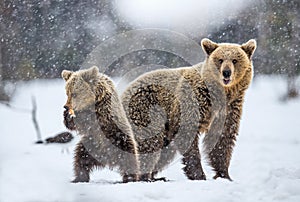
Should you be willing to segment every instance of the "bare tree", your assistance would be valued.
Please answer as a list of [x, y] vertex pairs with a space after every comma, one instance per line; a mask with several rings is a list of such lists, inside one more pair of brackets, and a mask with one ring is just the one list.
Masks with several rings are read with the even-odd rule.
[[289, 14], [289, 19], [291, 19], [291, 35], [289, 55], [290, 55], [291, 64], [289, 67], [287, 74], [287, 99], [294, 98], [298, 97], [299, 95], [297, 84], [296, 79], [297, 81], [297, 74], [299, 73], [300, 69], [299, 64], [300, 66], [300, 56], [298, 52], [299, 48], [300, 28], [299, 20], [300, 22], [300, 15], [298, 11], [299, 7], [299, 4], [296, 4], [294, 8], [291, 8], [291, 10]]
[[[9, 96], [6, 94], [5, 89], [4, 83], [3, 80], [3, 67], [2, 52], [3, 54], [2, 49], [2, 43], [3, 35], [1, 31], [0, 34], [0, 100], [4, 101], [8, 101], [9, 100]], [[3, 28], [2, 24], [0, 24], [0, 30], [4, 30], [1, 28]]]

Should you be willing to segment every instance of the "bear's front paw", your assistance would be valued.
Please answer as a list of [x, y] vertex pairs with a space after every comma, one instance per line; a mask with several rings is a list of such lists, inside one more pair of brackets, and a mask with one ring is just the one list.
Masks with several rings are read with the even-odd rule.
[[89, 178], [77, 177], [75, 179], [70, 182], [73, 183], [80, 183], [80, 182], [84, 183], [89, 182]]
[[70, 111], [66, 109], [63, 113], [64, 119], [64, 124], [67, 128], [71, 130], [75, 130], [76, 129], [74, 121], [74, 117], [68, 112]]
[[213, 179], [216, 179], [220, 177], [221, 178], [228, 179], [229, 181], [233, 181], [230, 177], [228, 173], [229, 172], [217, 172], [215, 176], [214, 175]]
[[153, 178], [152, 177], [151, 182], [161, 181], [166, 182], [170, 181], [165, 177], [162, 177], [158, 178]]
[[206, 180], [206, 174], [205, 176], [204, 172], [200, 172], [198, 173], [188, 174], [187, 177], [188, 179], [193, 180]]

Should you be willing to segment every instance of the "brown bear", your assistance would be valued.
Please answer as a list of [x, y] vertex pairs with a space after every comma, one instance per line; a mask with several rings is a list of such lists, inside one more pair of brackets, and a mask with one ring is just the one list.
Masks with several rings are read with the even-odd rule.
[[[188, 179], [195, 180], [205, 180], [206, 176], [202, 168], [200, 154], [198, 146], [199, 134], [205, 134], [203, 141], [204, 150], [210, 164], [216, 173], [214, 179], [221, 177], [231, 180], [228, 170], [234, 145], [238, 134], [245, 92], [251, 82], [253, 74], [252, 56], [256, 48], [256, 41], [252, 39], [242, 45], [229, 43], [215, 43], [208, 39], [203, 39], [200, 44], [207, 57], [204, 62], [188, 67], [156, 70], [142, 75], [132, 82], [122, 95], [122, 102], [138, 144], [141, 173], [141, 180], [155, 180], [154, 176], [172, 161], [177, 151], [183, 156], [182, 161], [184, 165], [183, 169]], [[156, 142], [155, 145], [149, 142]]]
[[133, 135], [131, 127], [125, 115], [125, 113], [112, 81], [106, 75], [99, 73], [98, 67], [92, 67], [86, 70], [81, 70], [74, 72], [66, 70], [62, 71], [62, 76], [66, 82], [66, 87], [67, 101], [64, 107], [64, 123], [68, 129], [77, 130], [81, 138], [75, 149], [74, 167], [75, 177], [74, 182], [88, 182], [90, 174], [94, 168], [102, 168], [106, 166], [118, 169], [123, 178], [123, 182], [135, 181], [139, 181], [139, 162], [138, 158], [137, 145]]

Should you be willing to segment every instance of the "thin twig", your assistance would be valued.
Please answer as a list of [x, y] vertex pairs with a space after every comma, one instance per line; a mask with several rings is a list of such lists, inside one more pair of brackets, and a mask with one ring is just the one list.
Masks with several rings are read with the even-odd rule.
[[35, 97], [33, 95], [32, 97], [32, 119], [37, 135], [37, 143], [41, 143], [43, 142], [42, 139], [40, 130], [36, 117], [37, 106]]

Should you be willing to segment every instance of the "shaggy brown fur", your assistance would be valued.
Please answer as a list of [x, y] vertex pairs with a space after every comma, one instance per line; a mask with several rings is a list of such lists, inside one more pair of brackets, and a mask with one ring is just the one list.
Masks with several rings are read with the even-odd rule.
[[75, 174], [75, 178], [73, 182], [88, 182], [90, 173], [95, 167], [102, 168], [109, 165], [109, 168], [118, 168], [123, 178], [123, 182], [134, 181], [139, 180], [139, 165], [137, 147], [130, 125], [125, 115], [125, 113], [111, 80], [106, 76], [100, 73], [97, 67], [92, 68], [75, 72], [64, 70], [62, 76], [66, 82], [66, 91], [68, 99], [65, 105], [64, 120], [66, 127], [72, 130], [77, 130], [82, 137], [75, 150], [74, 168]]
[[[203, 49], [207, 56], [206, 60], [202, 63], [189, 67], [158, 70], [144, 74], [131, 83], [122, 96], [123, 105], [137, 141], [140, 154], [140, 163], [143, 180], [153, 180], [156, 174], [172, 161], [177, 151], [183, 156], [184, 171], [189, 180], [206, 180], [201, 164], [200, 154], [198, 146], [198, 135], [205, 132], [204, 143], [205, 151], [208, 155], [210, 163], [216, 173], [215, 178], [220, 177], [230, 179], [228, 171], [233, 148], [238, 132], [245, 92], [252, 79], [253, 70], [251, 57], [256, 47], [256, 40], [251, 40], [242, 45], [226, 43], [218, 44], [204, 38], [201, 43]], [[149, 144], [148, 139], [156, 139], [158, 144]]]

